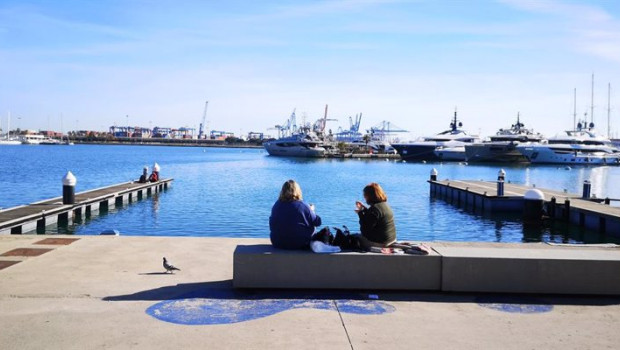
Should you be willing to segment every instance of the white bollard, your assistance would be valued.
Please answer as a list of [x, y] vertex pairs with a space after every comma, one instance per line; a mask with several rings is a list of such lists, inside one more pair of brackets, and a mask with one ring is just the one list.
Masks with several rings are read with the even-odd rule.
[[69, 170], [62, 180], [63, 184], [63, 204], [75, 204], [75, 187], [77, 180], [75, 176], [74, 176]]

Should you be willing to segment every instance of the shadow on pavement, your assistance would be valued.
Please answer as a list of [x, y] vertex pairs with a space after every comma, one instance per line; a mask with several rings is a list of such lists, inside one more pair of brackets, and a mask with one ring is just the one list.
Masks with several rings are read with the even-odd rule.
[[620, 297], [608, 296], [572, 296], [550, 295], [507, 294], [471, 293], [421, 292], [382, 291], [315, 290], [253, 289], [235, 289], [232, 285], [232, 280], [223, 280], [210, 282], [188, 283], [167, 286], [141, 291], [131, 294], [104, 297], [103, 301], [157, 301], [193, 298], [253, 300], [268, 299], [300, 299], [333, 300], [345, 299], [354, 300], [376, 300], [390, 302], [484, 303], [506, 303], [597, 306], [620, 305]]

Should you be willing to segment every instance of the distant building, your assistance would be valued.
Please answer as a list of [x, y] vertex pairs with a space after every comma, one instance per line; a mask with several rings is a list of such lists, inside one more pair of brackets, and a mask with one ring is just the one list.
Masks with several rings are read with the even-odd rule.
[[230, 132], [223, 131], [211, 130], [210, 134], [210, 138], [212, 139], [219, 140], [224, 140], [229, 137], [234, 137], [234, 133]]
[[264, 138], [264, 134], [261, 132], [249, 132], [248, 135], [247, 139], [250, 140], [263, 140]]
[[43, 131], [39, 131], [39, 135], [40, 134], [47, 137], [54, 138], [60, 138], [64, 135], [62, 133], [54, 131], [45, 130]]

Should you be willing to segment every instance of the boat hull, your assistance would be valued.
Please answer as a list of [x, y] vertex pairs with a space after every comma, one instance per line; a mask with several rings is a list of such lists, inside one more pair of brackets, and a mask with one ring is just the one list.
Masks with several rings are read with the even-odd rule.
[[315, 158], [320, 158], [325, 157], [326, 153], [325, 148], [321, 147], [309, 147], [297, 145], [290, 145], [282, 144], [275, 142], [268, 142], [264, 144], [265, 151], [266, 150], [270, 156], [298, 157]]
[[466, 161], [465, 147], [446, 147], [448, 148], [441, 147], [437, 147], [434, 152], [437, 158], [442, 161]]
[[485, 143], [466, 145], [465, 148], [466, 157], [468, 162], [488, 162], [511, 163], [523, 163], [528, 162], [528, 159], [520, 152], [516, 149], [517, 144], [508, 142], [504, 143]]
[[396, 144], [392, 144], [392, 146], [397, 152], [403, 160], [425, 160], [427, 161], [440, 160], [435, 153], [436, 145], [424, 145]]
[[570, 151], [555, 151], [549, 147], [533, 146], [526, 146], [517, 148], [531, 163], [538, 164], [554, 164], [577, 165], [620, 165], [620, 153], [592, 152], [583, 152], [578, 150]]
[[0, 140], [0, 145], [21, 145], [22, 143], [21, 141], [11, 140]]

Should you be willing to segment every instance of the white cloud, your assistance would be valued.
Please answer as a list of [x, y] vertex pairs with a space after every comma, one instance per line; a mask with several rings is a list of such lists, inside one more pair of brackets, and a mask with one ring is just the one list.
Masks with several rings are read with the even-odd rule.
[[604, 59], [620, 63], [620, 20], [603, 9], [592, 5], [576, 4], [550, 0], [543, 1], [500, 0], [500, 2], [520, 10], [547, 16], [545, 27], [554, 28], [553, 36], [547, 39], [558, 39], [570, 49]]

